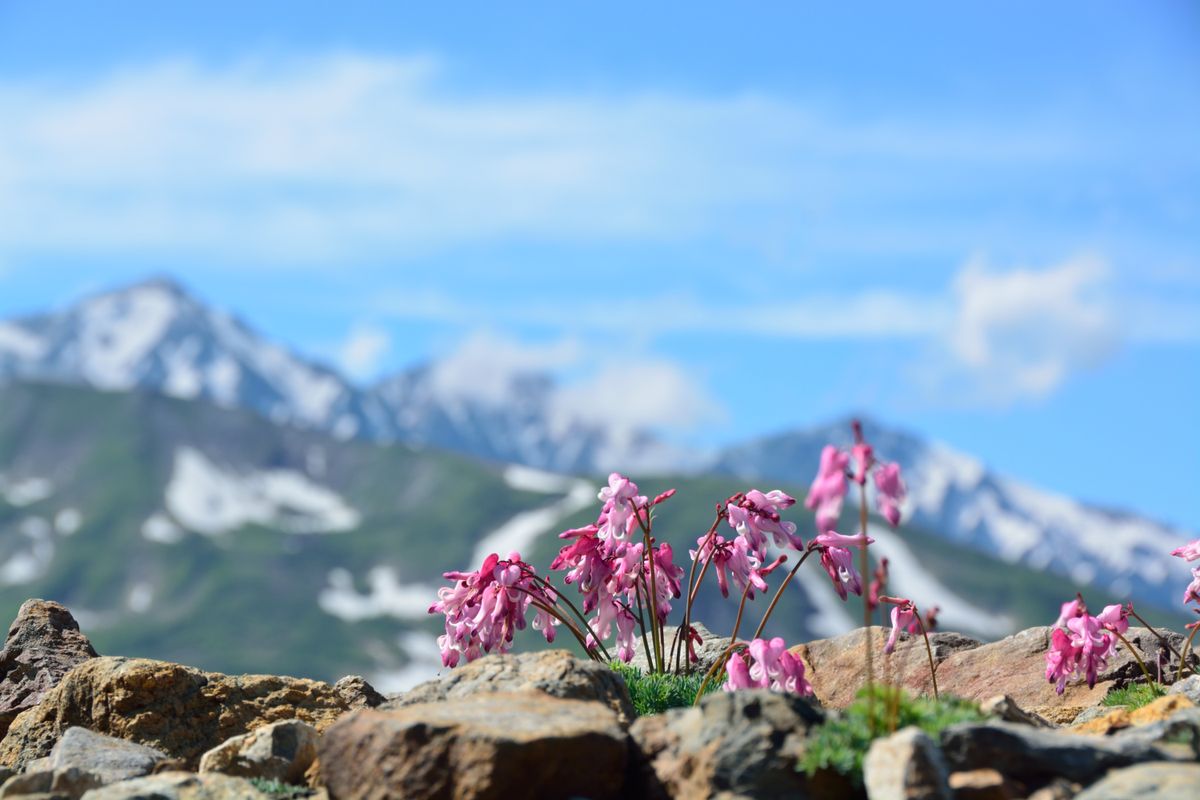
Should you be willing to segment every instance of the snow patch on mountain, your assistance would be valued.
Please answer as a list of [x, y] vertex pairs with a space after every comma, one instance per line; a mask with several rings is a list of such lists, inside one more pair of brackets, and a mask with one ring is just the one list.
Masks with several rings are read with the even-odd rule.
[[402, 584], [395, 570], [389, 567], [382, 566], [369, 569], [366, 578], [368, 589], [366, 595], [356, 590], [353, 575], [346, 569], [338, 568], [330, 571], [328, 578], [329, 583], [318, 595], [318, 604], [326, 612], [342, 620], [351, 622], [386, 616], [402, 619], [424, 619], [428, 614], [428, 608], [437, 598], [437, 587], [414, 584], [406, 586]]
[[146, 519], [141, 528], [142, 535], [146, 540], [163, 544], [176, 544], [184, 538], [185, 533], [178, 525], [165, 514], [161, 512], [156, 512]]
[[587, 481], [566, 479], [546, 473], [525, 468], [510, 468], [505, 471], [505, 480], [511, 487], [521, 489], [533, 485], [543, 487], [534, 491], [543, 491], [552, 485], [551, 491], [559, 491], [564, 487], [569, 488], [566, 496], [546, 506], [517, 514], [503, 525], [482, 539], [477, 545], [472, 559], [471, 568], [478, 567], [491, 553], [498, 553], [502, 559], [513, 551], [527, 553], [531, 544], [544, 534], [560, 532], [556, 528], [564, 520], [585, 508], [597, 499], [597, 489]]
[[54, 490], [53, 484], [47, 479], [36, 477], [31, 477], [11, 479], [0, 474], [0, 496], [10, 505], [20, 507], [27, 506], [41, 501], [51, 496]]
[[0, 585], [16, 585], [28, 583], [37, 579], [48, 569], [53, 559], [55, 548], [52, 525], [42, 517], [29, 517], [22, 520], [17, 527], [18, 533], [27, 541], [0, 566]]
[[348, 531], [358, 526], [361, 516], [333, 491], [315, 483], [302, 473], [291, 470], [238, 471], [218, 466], [198, 450], [190, 447], [176, 449], [173, 472], [165, 493], [165, 508], [184, 528], [208, 535], [222, 534], [252, 523], [274, 527], [292, 533], [332, 533]]
[[70, 536], [77, 532], [81, 526], [83, 521], [82, 513], [77, 509], [71, 508], [67, 508], [60, 511], [55, 515], [54, 522], [54, 528], [57, 533], [62, 536]]

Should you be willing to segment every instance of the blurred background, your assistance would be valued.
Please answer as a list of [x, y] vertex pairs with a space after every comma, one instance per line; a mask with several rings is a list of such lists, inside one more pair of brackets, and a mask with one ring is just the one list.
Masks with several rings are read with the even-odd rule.
[[[1077, 588], [1094, 606], [1128, 596], [1160, 622], [1180, 623], [1187, 567], [1166, 554], [1200, 531], [1200, 146], [1200, 11], [1195, 3], [864, 3], [826, 10], [794, 4], [463, 4], [450, 13], [391, 4], [70, 2], [0, 1], [0, 617], [33, 595], [66, 602], [102, 653], [160, 657], [224, 671], [280, 672], [329, 679], [360, 672], [390, 691], [436, 673], [438, 620], [425, 614], [445, 570], [475, 568], [488, 552], [516, 548], [543, 569], [559, 545], [556, 532], [594, 519], [602, 476], [618, 468], [650, 490], [678, 486], [658, 525], [680, 555], [708, 527], [714, 502], [751, 485], [803, 495], [825, 441], [847, 442], [851, 416], [861, 417], [881, 456], [903, 464], [910, 493], [901, 530], [876, 532], [897, 592], [942, 609], [942, 626], [990, 639], [1052, 618]], [[814, 568], [773, 623], [791, 641], [848, 630], [859, 617]], [[714, 595], [702, 599], [701, 619], [725, 632], [735, 609]], [[790, 514], [807, 537], [812, 518]]]

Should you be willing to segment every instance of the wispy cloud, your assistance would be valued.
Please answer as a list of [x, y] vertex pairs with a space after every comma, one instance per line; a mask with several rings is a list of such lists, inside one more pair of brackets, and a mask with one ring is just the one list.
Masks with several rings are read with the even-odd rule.
[[336, 264], [363, 254], [406, 253], [469, 241], [528, 236], [550, 241], [731, 235], [802, 227], [819, 239], [853, 226], [841, 244], [910, 247], [919, 231], [901, 219], [879, 219], [879, 203], [902, 207], [967, 168], [984, 181], [1008, 164], [1029, 167], [1096, 158], [1104, 146], [1055, 131], [1007, 128], [999, 136], [985, 122], [856, 120], [761, 93], [712, 96], [639, 92], [558, 96], [514, 93], [470, 96], [443, 88], [436, 59], [342, 55], [309, 60], [247, 61], [220, 69], [177, 60], [70, 84], [34, 80], [0, 85], [0, 252], [182, 251], [249, 264], [298, 263]]

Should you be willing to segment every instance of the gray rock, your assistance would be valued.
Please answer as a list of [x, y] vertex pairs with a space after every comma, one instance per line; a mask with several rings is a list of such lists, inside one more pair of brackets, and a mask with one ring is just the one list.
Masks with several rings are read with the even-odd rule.
[[1196, 705], [1200, 707], [1200, 675], [1192, 675], [1174, 684], [1168, 689], [1167, 694], [1183, 694]]
[[377, 691], [363, 677], [356, 675], [342, 677], [334, 685], [334, 689], [344, 700], [351, 709], [355, 709], [364, 707], [373, 708], [380, 706], [386, 701], [385, 697]]
[[1139, 746], [1144, 747], [1157, 746], [1173, 756], [1177, 747], [1180, 751], [1178, 758], [1200, 760], [1200, 708], [1187, 708], [1176, 712], [1167, 719], [1152, 723], [1128, 728], [1117, 732], [1108, 738], [1125, 747]]
[[561, 699], [534, 691], [517, 693], [484, 693], [391, 709], [362, 709], [352, 712], [326, 731], [319, 746], [320, 773], [332, 798], [454, 798], [458, 800], [529, 797], [550, 800], [585, 797], [601, 800], [622, 797], [629, 751], [626, 735], [614, 712], [599, 702]]
[[86, 792], [82, 800], [269, 800], [269, 796], [255, 788], [248, 780], [214, 773], [200, 774], [185, 772], [165, 772], [122, 782]]
[[936, 743], [921, 729], [909, 726], [887, 737], [877, 739], [872, 743], [864, 761], [864, 783], [870, 800], [951, 800], [946, 764]]
[[624, 726], [632, 723], [635, 715], [626, 685], [622, 679], [606, 666], [593, 661], [579, 659], [564, 649], [519, 654], [489, 655], [458, 667], [441, 677], [419, 685], [411, 690], [391, 698], [379, 708], [393, 710], [416, 704], [423, 704], [499, 692], [504, 693], [538, 691], [562, 699], [596, 701], [603, 703], [615, 712]]
[[95, 776], [102, 785], [143, 776], [152, 773], [156, 766], [168, 757], [161, 751], [131, 742], [96, 733], [80, 727], [70, 727], [55, 745], [49, 757], [44, 760], [51, 770], [79, 769]]
[[31, 598], [23, 603], [8, 632], [0, 657], [0, 739], [5, 735], [17, 714], [38, 704], [46, 693], [56, 686], [65, 674], [78, 664], [97, 655], [88, 638], [80, 632], [78, 624], [67, 609], [59, 603]]
[[290, 784], [303, 784], [306, 772], [316, 758], [319, 735], [315, 728], [299, 720], [288, 720], [268, 725], [246, 734], [232, 738], [202, 755], [199, 768], [200, 773], [215, 772], [230, 775], [280, 781]]
[[822, 722], [825, 715], [813, 702], [797, 696], [763, 691], [742, 691], [730, 693], [720, 692], [705, 696], [698, 707], [672, 709], [663, 714], [640, 718], [629, 731], [637, 749], [633, 792], [648, 797], [668, 797], [680, 800], [710, 797], [722, 792], [751, 797], [802, 796], [806, 789], [806, 776], [796, 768], [809, 728]]
[[[686, 671], [697, 672], [703, 676], [723, 654], [730, 644], [729, 637], [720, 637], [710, 631], [701, 622], [693, 621], [692, 626], [701, 638], [701, 643], [693, 645], [698, 661], [693, 663], [688, 658], [686, 649], [681, 660]], [[640, 645], [630, 664], [645, 672], [649, 671], [649, 660], [644, 648]], [[669, 656], [673, 640], [678, 630], [677, 626], [665, 626], [664, 637]]]
[[1200, 763], [1171, 763], [1151, 762], [1128, 767], [1114, 771], [1076, 796], [1076, 800], [1128, 800], [1133, 797], [1142, 800], [1177, 800], [1190, 797], [1200, 797]]
[[1084, 724], [1093, 720], [1102, 718], [1115, 711], [1117, 707], [1112, 706], [1096, 705], [1083, 710], [1071, 723], [1072, 727]]
[[1142, 761], [1171, 760], [1171, 755], [1153, 744], [1132, 738], [1086, 736], [1056, 731], [1037, 729], [1021, 724], [1002, 722], [965, 723], [949, 727], [942, 732], [942, 750], [951, 769], [955, 771], [992, 768], [1027, 785], [1039, 785], [1056, 777], [1086, 783], [1110, 769], [1128, 766]]

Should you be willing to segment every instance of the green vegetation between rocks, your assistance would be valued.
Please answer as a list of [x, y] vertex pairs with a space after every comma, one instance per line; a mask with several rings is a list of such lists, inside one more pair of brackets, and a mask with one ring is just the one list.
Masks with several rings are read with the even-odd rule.
[[[638, 717], [661, 713], [671, 708], [687, 707], [694, 703], [702, 682], [703, 675], [644, 674], [638, 668], [619, 662], [612, 662], [609, 666], [623, 678], [629, 690], [633, 705]], [[720, 681], [711, 681], [704, 694], [710, 694], [721, 686]]]
[[905, 727], [914, 725], [934, 736], [944, 728], [957, 723], [983, 720], [985, 716], [975, 703], [945, 694], [938, 700], [928, 697], [911, 698], [899, 688], [876, 686], [873, 690], [863, 689], [851, 705], [810, 733], [805, 753], [799, 765], [810, 777], [822, 769], [831, 769], [847, 777], [856, 785], [861, 786], [863, 760], [873, 740]]
[[1164, 689], [1159, 683], [1137, 683], [1122, 688], [1110, 690], [1101, 701], [1103, 706], [1112, 707], [1125, 707], [1131, 710], [1143, 707], [1166, 693]]
[[268, 795], [274, 800], [296, 800], [313, 796], [317, 793], [308, 787], [286, 784], [276, 780], [269, 780], [261, 778], [251, 778], [250, 783], [258, 790]]

